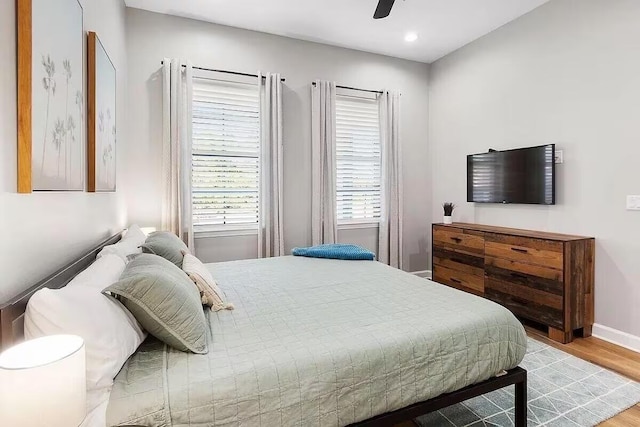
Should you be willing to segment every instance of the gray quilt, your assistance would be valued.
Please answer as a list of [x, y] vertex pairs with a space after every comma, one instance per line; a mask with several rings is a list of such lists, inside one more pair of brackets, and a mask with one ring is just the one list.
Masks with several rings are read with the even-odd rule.
[[182, 353], [149, 339], [130, 359], [116, 378], [107, 413], [108, 426], [342, 426], [394, 410], [482, 381], [519, 364], [526, 351], [526, 336], [522, 326], [507, 309], [484, 299], [446, 287], [372, 261], [344, 261], [289, 257], [210, 264], [210, 270], [236, 309], [232, 311], [208, 312], [211, 329], [209, 353], [205, 355]]

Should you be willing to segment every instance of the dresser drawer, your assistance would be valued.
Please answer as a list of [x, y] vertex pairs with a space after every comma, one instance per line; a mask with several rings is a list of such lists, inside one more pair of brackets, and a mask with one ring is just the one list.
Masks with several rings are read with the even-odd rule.
[[553, 282], [553, 286], [562, 289], [563, 287], [564, 278], [563, 272], [564, 271], [536, 264], [532, 264], [520, 261], [512, 260], [490, 256], [486, 256], [484, 260], [485, 266], [486, 269], [503, 270], [506, 274], [515, 273], [511, 275], [514, 277], [530, 276], [536, 280], [537, 278], [542, 279], [543, 282]]
[[467, 272], [456, 270], [438, 265], [433, 265], [433, 281], [443, 284], [465, 291], [481, 296], [484, 294], [484, 276], [475, 275]]
[[449, 226], [434, 226], [433, 231], [433, 237], [434, 245], [444, 249], [456, 252], [483, 257], [485, 248], [484, 233], [474, 232], [465, 232], [465, 230]]
[[484, 259], [478, 256], [473, 256], [466, 254], [443, 249], [436, 246], [433, 253], [433, 265], [437, 265], [443, 267], [463, 272], [482, 277], [484, 274]]
[[523, 263], [537, 265], [558, 270], [563, 270], [563, 244], [562, 242], [523, 237], [489, 233], [485, 233], [485, 253], [486, 257], [517, 261]]
[[562, 290], [548, 283], [540, 283], [542, 279], [524, 275], [520, 277], [515, 277], [503, 270], [499, 271], [490, 268], [486, 270], [485, 291], [485, 297], [507, 307], [515, 314], [546, 325], [562, 329], [564, 324], [563, 309], [564, 299]]
[[564, 285], [562, 281], [554, 280], [516, 271], [501, 268], [494, 265], [486, 265], [484, 270], [486, 279], [491, 281], [491, 279], [537, 290], [562, 297], [564, 294]]
[[508, 294], [501, 293], [493, 289], [488, 288], [485, 293], [485, 297], [509, 309], [514, 315], [532, 320], [538, 323], [560, 329], [564, 329], [563, 315], [562, 311], [552, 310], [545, 306], [530, 302], [517, 297], [512, 296]]

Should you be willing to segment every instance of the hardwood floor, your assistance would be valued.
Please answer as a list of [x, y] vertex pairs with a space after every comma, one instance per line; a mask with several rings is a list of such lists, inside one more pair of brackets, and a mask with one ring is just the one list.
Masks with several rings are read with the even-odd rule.
[[[525, 327], [529, 336], [575, 356], [618, 373], [636, 381], [640, 381], [640, 354], [594, 337], [582, 338], [577, 338], [569, 344], [561, 344], [551, 340], [542, 332], [530, 327]], [[635, 427], [640, 426], [640, 403], [610, 419], [600, 424], [600, 427]]]
[[640, 425], [640, 405], [636, 405], [611, 419], [604, 422], [599, 425], [602, 427], [636, 427]]
[[[607, 342], [594, 337], [584, 338], [577, 338], [569, 344], [563, 344], [550, 340], [545, 333], [526, 325], [527, 334], [531, 337], [575, 356], [616, 372], [629, 378], [640, 382], [640, 354]], [[640, 404], [638, 404], [599, 425], [599, 427], [640, 427]], [[413, 422], [404, 422], [393, 427], [410, 427], [415, 426]]]

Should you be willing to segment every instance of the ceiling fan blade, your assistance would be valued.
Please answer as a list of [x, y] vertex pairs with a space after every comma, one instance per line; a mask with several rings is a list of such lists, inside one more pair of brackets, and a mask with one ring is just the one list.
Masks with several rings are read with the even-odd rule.
[[379, 0], [379, 2], [375, 11], [373, 18], [375, 19], [379, 19], [387, 17], [390, 13], [395, 1], [396, 0]]

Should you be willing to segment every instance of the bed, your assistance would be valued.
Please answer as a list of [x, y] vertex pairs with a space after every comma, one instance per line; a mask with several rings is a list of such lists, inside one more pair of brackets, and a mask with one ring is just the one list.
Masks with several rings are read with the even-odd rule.
[[[298, 425], [305, 426], [390, 425], [514, 383], [516, 425], [526, 425], [526, 371], [517, 367], [527, 350], [524, 329], [511, 313], [497, 304], [426, 280], [375, 262], [322, 260], [294, 257], [237, 261], [207, 265], [236, 310], [207, 313], [210, 327], [209, 354], [197, 355], [175, 351], [150, 337], [127, 362], [117, 376], [106, 409], [107, 425], [175, 426]], [[19, 316], [29, 296], [38, 286], [65, 286], [58, 273], [0, 309], [3, 345], [19, 335]]]

